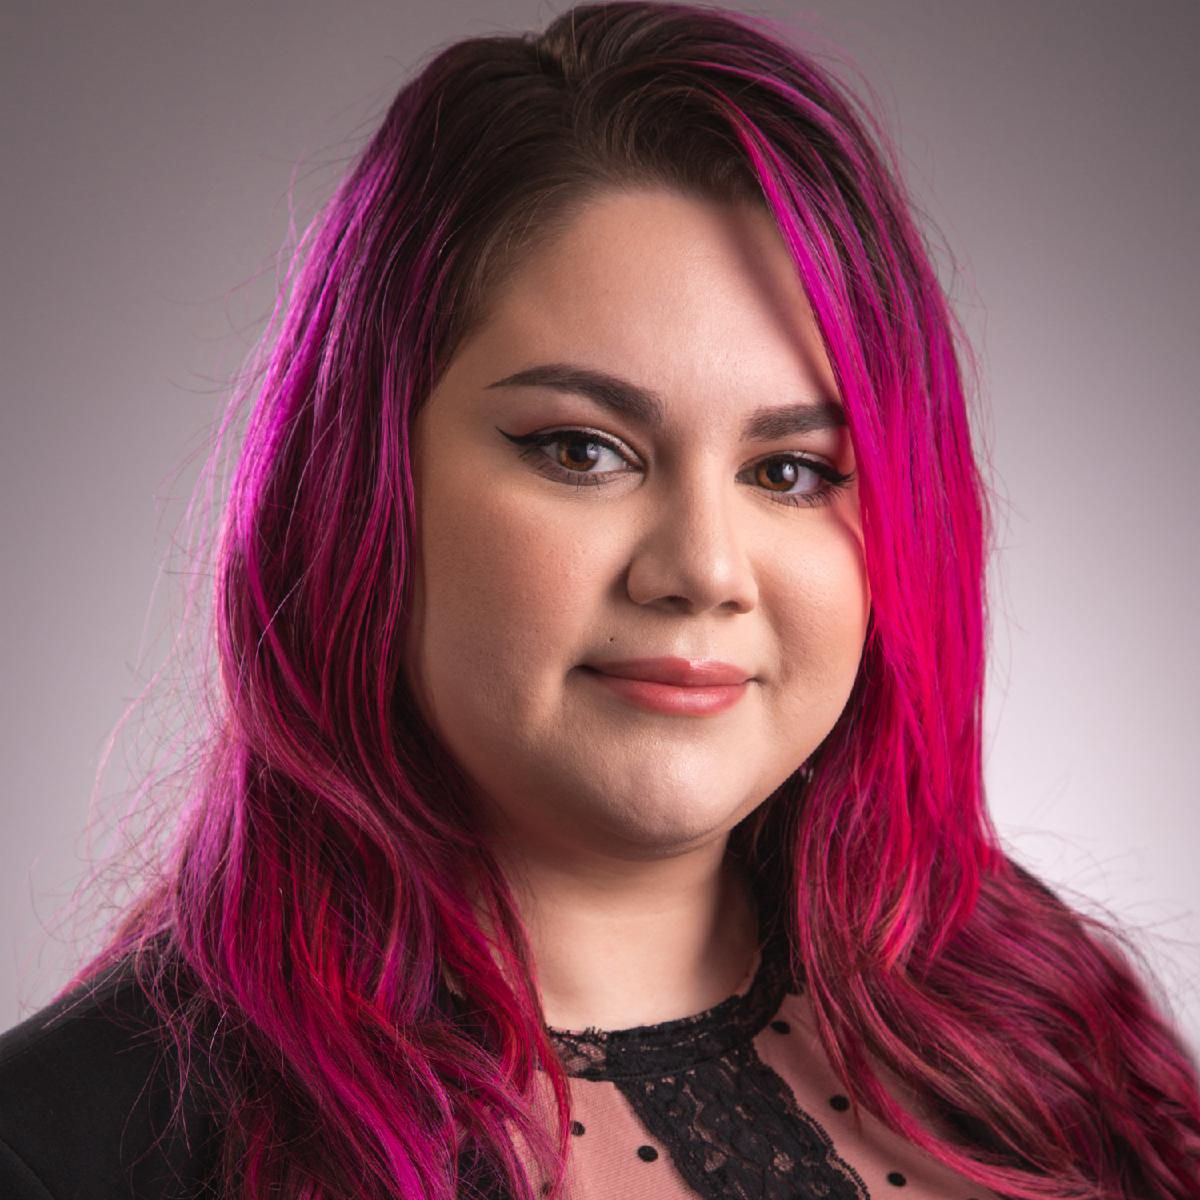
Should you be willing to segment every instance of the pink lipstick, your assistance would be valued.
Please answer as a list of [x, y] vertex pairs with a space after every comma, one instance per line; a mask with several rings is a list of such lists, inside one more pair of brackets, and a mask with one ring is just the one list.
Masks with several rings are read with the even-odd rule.
[[709, 716], [725, 711], [741, 698], [751, 677], [750, 673], [733, 665], [712, 660], [692, 660], [674, 657], [657, 658], [583, 664], [587, 674], [607, 690], [635, 706], [648, 711], [676, 715]]

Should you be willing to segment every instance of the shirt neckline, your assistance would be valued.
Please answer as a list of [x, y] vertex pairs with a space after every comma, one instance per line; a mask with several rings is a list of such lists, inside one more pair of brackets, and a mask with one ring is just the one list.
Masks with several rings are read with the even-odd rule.
[[576, 1032], [546, 1026], [547, 1034], [569, 1076], [592, 1080], [623, 1080], [674, 1075], [749, 1042], [771, 1021], [788, 992], [799, 991], [800, 984], [791, 974], [787, 941], [777, 935], [761, 943], [748, 987], [744, 982], [734, 994], [699, 1013], [666, 1021], [617, 1030], [603, 1030], [592, 1027]]

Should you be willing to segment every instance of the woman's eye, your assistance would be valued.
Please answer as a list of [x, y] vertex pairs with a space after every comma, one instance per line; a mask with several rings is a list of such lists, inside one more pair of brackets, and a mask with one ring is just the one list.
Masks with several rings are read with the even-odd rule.
[[596, 467], [595, 474], [604, 474], [603, 466], [606, 452], [618, 464], [627, 462], [613, 444], [595, 435], [581, 431], [566, 431], [550, 435], [549, 440], [534, 444], [536, 449], [550, 449], [554, 452], [547, 456], [550, 461], [568, 471], [593, 472]]
[[821, 478], [811, 464], [801, 459], [791, 456], [777, 456], [759, 462], [751, 469], [757, 483], [772, 491], [786, 493], [791, 492], [798, 482], [801, 492], [811, 489], [816, 491], [820, 486]]
[[[525, 447], [520, 456], [531, 461], [535, 468], [550, 477], [585, 485], [604, 483], [606, 476], [626, 473], [626, 468], [633, 467], [616, 443], [594, 432], [583, 429], [561, 429], [520, 436], [499, 432], [512, 443]], [[607, 453], [610, 467], [605, 467]]]
[[[521, 457], [530, 460], [536, 469], [551, 478], [580, 485], [598, 485], [606, 482], [608, 477], [638, 469], [627, 458], [618, 444], [595, 432], [579, 428], [554, 430], [518, 436], [498, 430], [508, 441], [523, 447]], [[840, 473], [828, 463], [794, 454], [777, 454], [760, 460], [743, 471], [737, 478], [747, 478], [785, 504], [812, 506], [829, 503], [854, 477], [854, 472]], [[606, 453], [614, 468], [603, 469]]]

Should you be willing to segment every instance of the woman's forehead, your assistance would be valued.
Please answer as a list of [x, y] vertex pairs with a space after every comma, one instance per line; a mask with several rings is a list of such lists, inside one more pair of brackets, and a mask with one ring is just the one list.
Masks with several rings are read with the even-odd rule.
[[786, 246], [765, 209], [697, 200], [664, 190], [611, 193], [588, 202], [560, 236], [542, 246], [515, 269], [489, 307], [489, 319], [471, 340], [474, 381], [479, 387], [536, 363], [576, 363], [612, 373], [670, 397], [700, 395], [710, 402], [718, 395], [755, 403], [794, 401], [835, 402], [837, 387], [812, 311]]

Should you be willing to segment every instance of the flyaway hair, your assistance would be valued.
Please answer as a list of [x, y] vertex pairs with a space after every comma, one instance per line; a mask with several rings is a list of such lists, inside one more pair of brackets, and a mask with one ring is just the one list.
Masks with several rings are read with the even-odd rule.
[[[989, 513], [971, 437], [961, 364], [969, 352], [938, 281], [886, 136], [841, 83], [765, 21], [712, 8], [635, 2], [577, 6], [534, 35], [473, 37], [441, 48], [404, 87], [300, 242], [252, 384], [232, 400], [249, 413], [221, 524], [212, 610], [220, 695], [165, 861], [70, 988], [127, 959], [178, 1042], [182, 1083], [191, 1045], [219, 1048], [210, 1087], [228, 1121], [223, 1169], [228, 1196], [434, 1200], [497, 1194], [530, 1200], [557, 1179], [567, 1148], [567, 1083], [542, 1025], [534, 965], [512, 897], [475, 819], [469, 786], [408, 692], [403, 667], [418, 562], [410, 435], [415, 415], [512, 270], [606, 189], [667, 188], [708, 201], [766, 206], [792, 254], [836, 376], [855, 451], [872, 610], [860, 673], [842, 716], [808, 764], [733, 832], [730, 846], [771, 889], [831, 1061], [853, 1101], [980, 1186], [1022, 1200], [1180, 1200], [1200, 1194], [1200, 1107], [1194, 1063], [1113, 931], [1074, 910], [1002, 852], [986, 812], [981, 751]], [[537, 1118], [528, 1095], [543, 1070], [561, 1107], [556, 1131]], [[464, 1023], [445, 1002], [449, 977], [474, 1016]], [[519, 1139], [537, 1162], [527, 1179]]]

